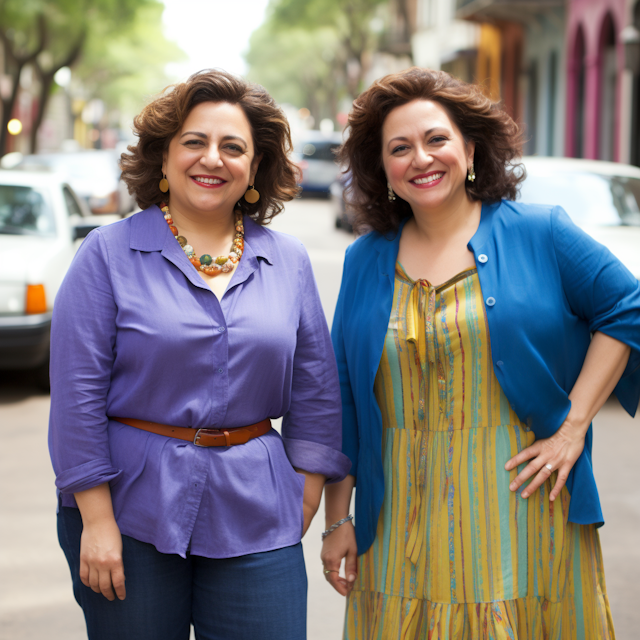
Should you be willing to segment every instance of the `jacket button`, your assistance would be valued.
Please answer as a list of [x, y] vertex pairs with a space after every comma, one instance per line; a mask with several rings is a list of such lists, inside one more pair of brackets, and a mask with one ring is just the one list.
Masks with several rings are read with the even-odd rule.
[[488, 258], [486, 254], [479, 254], [478, 257], [478, 261], [481, 263], [486, 263], [488, 260]]
[[496, 362], [497, 367], [498, 366], [503, 366], [503, 361], [499, 360]]
[[488, 297], [485, 302], [486, 302], [486, 305], [490, 307], [494, 306], [496, 301], [494, 297]]

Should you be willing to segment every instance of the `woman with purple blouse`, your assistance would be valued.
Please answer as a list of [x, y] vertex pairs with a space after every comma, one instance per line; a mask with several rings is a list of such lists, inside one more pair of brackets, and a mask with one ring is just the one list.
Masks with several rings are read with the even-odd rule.
[[[318, 507], [323, 484], [343, 480], [351, 464], [341, 452], [341, 411], [337, 372], [328, 331], [307, 254], [297, 239], [268, 230], [265, 226], [296, 193], [296, 169], [289, 159], [290, 135], [286, 119], [265, 90], [220, 71], [204, 71], [169, 89], [148, 105], [133, 123], [140, 142], [122, 157], [123, 177], [143, 210], [118, 223], [94, 230], [83, 242], [56, 299], [51, 338], [51, 408], [49, 442], [59, 496], [58, 535], [71, 569], [74, 594], [84, 613], [90, 639], [188, 639], [191, 622], [199, 639], [301, 640], [306, 637], [306, 577], [300, 541]], [[283, 416], [282, 437], [270, 427], [270, 419]]]

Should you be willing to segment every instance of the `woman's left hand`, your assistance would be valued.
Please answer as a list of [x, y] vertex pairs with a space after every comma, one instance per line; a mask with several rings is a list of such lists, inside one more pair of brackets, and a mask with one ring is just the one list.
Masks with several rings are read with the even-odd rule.
[[583, 450], [585, 442], [585, 436], [589, 425], [573, 425], [568, 416], [566, 420], [554, 435], [549, 438], [538, 440], [532, 445], [524, 449], [506, 463], [505, 469], [509, 471], [530, 459], [529, 463], [510, 484], [510, 490], [515, 491], [530, 478], [535, 476], [528, 486], [522, 491], [521, 496], [526, 499], [535, 492], [551, 475], [554, 471], [558, 472], [557, 478], [549, 497], [550, 501], [554, 501], [565, 484], [571, 470]]

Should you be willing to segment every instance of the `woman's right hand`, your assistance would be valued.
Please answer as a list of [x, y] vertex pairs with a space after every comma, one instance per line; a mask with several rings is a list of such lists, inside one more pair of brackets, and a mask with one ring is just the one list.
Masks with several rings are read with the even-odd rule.
[[[345, 596], [352, 590], [357, 574], [357, 546], [354, 527], [352, 522], [347, 522], [336, 529], [326, 537], [322, 545], [321, 558], [324, 570], [330, 570], [330, 573], [325, 573], [325, 577], [338, 593]], [[345, 578], [340, 577], [339, 572], [343, 557], [345, 561]]]
[[80, 557], [80, 578], [83, 584], [97, 593], [102, 593], [108, 600], [113, 601], [116, 596], [121, 600], [125, 600], [125, 578], [122, 557], [122, 536], [114, 518], [109, 518], [104, 521], [94, 523], [84, 526], [81, 538]]

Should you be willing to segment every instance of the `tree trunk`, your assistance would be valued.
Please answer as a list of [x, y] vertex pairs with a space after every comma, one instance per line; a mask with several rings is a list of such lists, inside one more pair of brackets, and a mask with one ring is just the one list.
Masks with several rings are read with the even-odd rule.
[[[355, 6], [347, 5], [345, 12], [348, 28], [343, 41], [344, 46], [348, 54], [345, 66], [347, 81], [347, 90], [354, 101], [361, 92], [366, 71], [365, 64], [365, 56], [369, 46], [370, 35], [368, 24], [373, 14], [370, 10], [365, 16], [357, 10]], [[354, 69], [357, 63], [358, 68]]]
[[40, 88], [37, 113], [32, 125], [30, 133], [30, 141], [29, 145], [30, 153], [35, 154], [38, 150], [38, 146], [37, 135], [45, 114], [51, 92], [51, 88], [53, 84], [55, 72], [51, 72], [40, 75]]
[[65, 58], [54, 65], [50, 70], [45, 72], [37, 61], [34, 64], [35, 68], [40, 80], [40, 92], [37, 112], [30, 134], [30, 153], [36, 153], [37, 149], [37, 136], [39, 129], [42, 124], [51, 93], [51, 88], [53, 84], [55, 75], [61, 68], [72, 66], [78, 58], [82, 50], [86, 36], [86, 30], [84, 30]]
[[11, 95], [6, 99], [2, 99], [2, 117], [0, 127], [0, 156], [4, 155], [7, 151], [7, 143], [9, 134], [7, 128], [8, 122], [11, 120], [17, 99], [19, 88], [19, 80], [24, 64], [19, 64], [12, 79], [12, 88]]
[[28, 64], [33, 63], [44, 49], [47, 41], [47, 35], [46, 24], [43, 16], [39, 16], [37, 27], [38, 35], [37, 42], [33, 50], [29, 52], [21, 54], [12, 47], [13, 43], [7, 35], [6, 29], [0, 29], [0, 43], [2, 44], [5, 56], [8, 63], [7, 66], [11, 73], [12, 79], [12, 91], [10, 97], [2, 100], [2, 118], [0, 136], [0, 156], [7, 152], [7, 140], [8, 136], [7, 125], [13, 114], [19, 91], [19, 86], [20, 78], [23, 68]]

